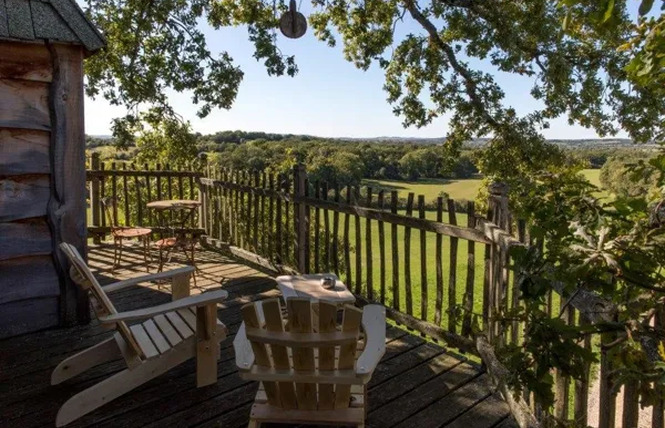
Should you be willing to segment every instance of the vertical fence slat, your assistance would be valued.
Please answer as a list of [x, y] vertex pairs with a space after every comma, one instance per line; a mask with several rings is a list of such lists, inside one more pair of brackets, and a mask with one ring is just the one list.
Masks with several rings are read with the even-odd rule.
[[115, 172], [117, 169], [116, 163], [112, 161], [111, 166], [112, 173], [111, 178], [111, 187], [112, 207], [113, 224], [109, 226], [119, 225], [118, 216], [118, 200], [119, 202], [117, 187], [117, 176]]
[[[456, 333], [457, 327], [456, 311], [457, 299], [457, 278], [456, 280], [457, 267], [458, 238], [454, 237], [450, 237], [450, 261], [449, 270], [448, 293], [448, 330], [453, 333]], [[449, 222], [452, 225], [457, 225], [456, 212], [454, 200], [448, 198], [447, 203]]]
[[[466, 289], [463, 302], [465, 312], [461, 332], [463, 336], [471, 336], [471, 314], [473, 310], [475, 281], [475, 242], [469, 240], [467, 250], [467, 268]], [[475, 209], [475, 205], [473, 201], [469, 201], [467, 205], [467, 227], [471, 228], [475, 228], [476, 224]]]
[[[392, 263], [392, 281], [393, 303], [393, 308], [400, 311], [399, 279], [399, 259], [398, 238], [397, 233], [398, 231], [397, 224], [391, 222], [391, 241]], [[398, 191], [391, 191], [391, 213], [397, 214], [398, 208]]]
[[[265, 193], [262, 193], [260, 201], [260, 210], [261, 232], [260, 245], [261, 253], [265, 254], [269, 254], [266, 247], [267, 231], [267, 225], [270, 222], [266, 220], [266, 198]], [[264, 192], [267, 188], [267, 174], [263, 171], [261, 178], [261, 185], [260, 187]]]
[[[656, 403], [653, 407], [652, 416], [652, 428], [665, 428], [665, 403], [663, 399], [656, 399]], [[655, 318], [655, 326], [657, 329], [661, 329], [665, 328], [665, 315], [664, 310], [662, 304], [656, 313]], [[658, 389], [662, 394], [662, 387]]]
[[[277, 197], [275, 204], [276, 204], [275, 213], [275, 235], [276, 237], [274, 245], [275, 245], [275, 253], [276, 259], [280, 263], [284, 263], [282, 249], [284, 239], [282, 233], [282, 197]], [[283, 188], [281, 175], [277, 175], [277, 188], [281, 195]]]
[[[436, 234], [435, 262], [436, 266], [436, 289], [435, 312], [435, 317], [434, 322], [437, 326], [441, 326], [442, 318], [443, 296], [444, 292], [443, 275], [443, 236], [440, 234]], [[443, 222], [443, 200], [442, 196], [437, 198], [436, 218], [439, 223]]]
[[[427, 262], [426, 239], [426, 231], [420, 229], [420, 258], [421, 264], [420, 268], [421, 272], [421, 319], [427, 321], [428, 317], [428, 294], [427, 271]], [[424, 195], [418, 195], [418, 203], [419, 219], [425, 219], [425, 200]]]
[[[195, 181], [193, 176], [190, 176], [188, 182], [189, 180], [189, 199], [192, 200], [197, 200], [198, 198], [196, 191]], [[190, 218], [190, 223], [191, 227], [194, 227], [195, 223], [195, 217], [193, 214]], [[194, 171], [194, 167], [190, 167], [190, 171]]]
[[[586, 363], [583, 379], [575, 381], [574, 404], [574, 416], [576, 423], [580, 426], [587, 426], [588, 414], [588, 401], [589, 387], [590, 363]], [[591, 336], [586, 334], [584, 341], [584, 348], [591, 352]], [[579, 325], [589, 324], [584, 316], [580, 312], [579, 317]]]
[[[255, 253], [259, 253], [259, 218], [260, 198], [257, 193], [254, 197], [253, 230], [253, 240], [252, 242], [253, 246], [253, 250]], [[260, 175], [257, 170], [254, 174], [254, 189], [260, 189]]]
[[[360, 218], [358, 215], [354, 215], [355, 245], [355, 294], [362, 294], [362, 252]], [[354, 205], [358, 204], [360, 197], [360, 188], [356, 186], [354, 194]]]
[[[373, 276], [373, 269], [372, 238], [372, 227], [370, 218], [367, 216], [365, 227], [366, 236], [365, 251], [366, 263], [365, 261], [367, 289], [367, 296], [370, 301], [374, 301]], [[372, 188], [367, 186], [367, 207], [371, 209], [373, 195]]]
[[[101, 226], [101, 218], [105, 214], [101, 211], [100, 194], [100, 185], [101, 181], [99, 177], [93, 177], [91, 183], [90, 198], [90, 202], [92, 218], [92, 224], [95, 226]], [[100, 157], [99, 153], [93, 152], [91, 159], [91, 171], [97, 171], [100, 169]], [[96, 234], [93, 239], [94, 244], [101, 244], [100, 235]]]
[[[411, 228], [407, 226], [404, 231], [404, 268], [405, 290], [406, 311], [408, 315], [413, 315], [413, 310], [411, 279], [410, 259], [411, 253]], [[408, 195], [405, 215], [411, 218], [413, 211], [414, 193], [410, 192]]]
[[[292, 203], [291, 205], [288, 201], [284, 201], [284, 232], [285, 238], [283, 243], [284, 245], [284, 250], [283, 254], [286, 263], [290, 255], [291, 240], [295, 238], [295, 234], [292, 235], [290, 230], [291, 224], [291, 216], [290, 212]], [[283, 178], [284, 193], [287, 195], [291, 194], [292, 189], [294, 184], [292, 179], [292, 175], [285, 175]], [[297, 264], [297, 258], [294, 262]]]
[[[152, 201], [152, 187], [150, 181], [150, 170], [148, 164], [146, 164], [148, 163], [144, 164], [144, 169], [146, 172], [145, 182], [146, 184], [146, 196], [147, 198], [146, 203], [148, 203]], [[149, 209], [147, 210], [148, 216], [148, 220], [150, 225], [153, 225], [153, 216], [152, 211], [154, 210]]]
[[[557, 418], [564, 420], [568, 419], [570, 384], [570, 377], [557, 370], [555, 385], [555, 400], [554, 413]], [[561, 318], [568, 324], [572, 324], [574, 321], [574, 315], [569, 306], [562, 300], [562, 305], [566, 305], [561, 314]]]
[[[352, 289], [351, 261], [350, 258], [350, 214], [346, 212], [344, 219], [344, 257], [346, 273], [346, 282], [348, 289]], [[351, 190], [350, 186], [346, 186], [346, 204], [347, 206], [351, 204]]]
[[127, 164], [123, 162], [122, 167], [122, 171], [126, 173], [123, 175], [122, 179], [123, 185], [123, 194], [124, 214], [125, 226], [131, 226], [132, 224], [130, 216], [131, 216], [128, 186], [128, 178], [126, 174], [127, 168]]
[[273, 236], [273, 232], [276, 228], [275, 216], [275, 212], [274, 208], [275, 204], [273, 193], [275, 189], [274, 176], [273, 174], [269, 174], [269, 181], [268, 185], [271, 197], [269, 197], [268, 204], [268, 218], [269, 230], [270, 236], [267, 237], [268, 254], [270, 260], [275, 260], [276, 253], [275, 252], [275, 245], [276, 237]]
[[[251, 251], [252, 250], [251, 246], [253, 241], [252, 236], [252, 229], [253, 219], [252, 215], [253, 209], [253, 195], [251, 191], [243, 191], [246, 196], [243, 200], [243, 205], [245, 208], [245, 213], [243, 217], [245, 221], [245, 238], [246, 244], [245, 248]], [[251, 187], [252, 174], [247, 171], [244, 175], [244, 180], [243, 185], [247, 187]]]
[[[320, 239], [321, 241], [320, 232], [320, 219], [321, 211], [319, 207], [317, 206], [314, 211], [314, 248], [313, 252], [314, 256], [314, 268], [315, 272], [321, 272], [320, 267]], [[314, 192], [314, 196], [317, 200], [321, 198], [320, 184], [318, 180], [314, 184], [315, 187]]]
[[[335, 210], [333, 213], [333, 234], [332, 251], [334, 256], [333, 259], [333, 269], [335, 274], [339, 276], [340, 275], [339, 262], [339, 211]], [[339, 184], [336, 183], [334, 193], [334, 200], [337, 205], [341, 204], [340, 203], [340, 189]]]
[[[331, 235], [330, 223], [329, 210], [325, 209], [323, 211], [324, 233], [324, 241], [323, 245], [325, 266], [325, 271], [330, 273], [331, 269], [332, 259], [333, 255], [331, 251], [330, 245]], [[329, 187], [328, 183], [324, 181], [322, 184], [321, 194], [324, 201], [328, 200]]]
[[[134, 182], [136, 195], [137, 207], [137, 226], [143, 226], [144, 224], [143, 208], [141, 183], [140, 178], [137, 174], [134, 178]], [[132, 170], [136, 172], [136, 165], [132, 163]]]
[[[156, 196], [157, 200], [162, 200], [162, 192], [161, 177], [159, 173], [157, 173], [156, 175], [155, 173], [156, 179]], [[156, 164], [156, 172], [158, 172], [162, 169], [160, 164]]]
[[[380, 302], [385, 305], [386, 301], [386, 276], [385, 243], [385, 226], [383, 221], [379, 220], [378, 223], [379, 255], [380, 271]], [[383, 211], [385, 207], [384, 191], [380, 190], [378, 194], [378, 209]]]
[[610, 363], [609, 351], [601, 345], [610, 343], [616, 339], [616, 335], [612, 333], [604, 333], [601, 335], [600, 368], [600, 385], [599, 402], [604, 404], [599, 407], [599, 423], [598, 428], [614, 428], [615, 424], [616, 406], [616, 395], [612, 393], [613, 384], [611, 372], [612, 370]]

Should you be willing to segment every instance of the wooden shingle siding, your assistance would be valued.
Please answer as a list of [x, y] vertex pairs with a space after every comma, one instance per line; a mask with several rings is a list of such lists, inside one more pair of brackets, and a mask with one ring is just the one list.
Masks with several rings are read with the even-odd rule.
[[18, 301], [0, 305], [0, 338], [15, 336], [25, 333], [52, 327], [58, 324], [59, 316], [59, 297], [45, 297]]
[[50, 136], [48, 132], [42, 131], [14, 129], [4, 129], [0, 128], [0, 176], [11, 175], [38, 174], [50, 174], [49, 141]]
[[[4, 305], [12, 302], [34, 298], [55, 297], [59, 296], [59, 287], [52, 257], [49, 254], [44, 256], [32, 256], [19, 258], [6, 261], [0, 261], [0, 312], [5, 312]], [[36, 318], [40, 318], [42, 314], [31, 314]]]
[[40, 256], [52, 254], [52, 240], [51, 233], [45, 218], [36, 218], [18, 222], [0, 223], [0, 261], [8, 260], [26, 256]]
[[10, 176], [0, 180], [0, 222], [7, 222], [29, 218], [46, 216], [47, 210], [47, 206], [50, 196], [49, 179], [49, 175], [28, 175], [24, 176]]
[[42, 82], [37, 82], [21, 80], [7, 79], [0, 79], [0, 99], [3, 101], [0, 104], [0, 128], [8, 128], [31, 129], [49, 131], [51, 126], [48, 105], [48, 100], [49, 84]]
[[[28, 80], [38, 82], [50, 82], [52, 79], [52, 69], [50, 55], [44, 44], [15, 43], [9, 42], [7, 43], [0, 43], [0, 71], [0, 78], [5, 79], [17, 79]], [[0, 11], [2, 7], [2, 0], [0, 0]], [[0, 17], [0, 26], [2, 21], [2, 17]]]

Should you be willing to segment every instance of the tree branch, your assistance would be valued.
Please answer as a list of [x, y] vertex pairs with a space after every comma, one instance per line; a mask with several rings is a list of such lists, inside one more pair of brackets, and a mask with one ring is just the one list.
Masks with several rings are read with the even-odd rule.
[[455, 54], [454, 49], [441, 38], [436, 27], [427, 17], [422, 14], [413, 0], [405, 0], [405, 6], [412, 16], [428, 33], [430, 37], [430, 41], [441, 50], [444, 52], [452, 68], [456, 72], [463, 78], [465, 83], [466, 93], [475, 109], [485, 120], [490, 125], [495, 128], [499, 128], [500, 124], [488, 111], [483, 102], [478, 90], [478, 84], [472, 75], [471, 71], [465, 66], [459, 62]]

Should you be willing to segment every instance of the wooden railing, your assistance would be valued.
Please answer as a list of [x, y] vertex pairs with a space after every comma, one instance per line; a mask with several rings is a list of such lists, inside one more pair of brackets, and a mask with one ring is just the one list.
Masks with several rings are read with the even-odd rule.
[[[277, 271], [333, 272], [340, 276], [351, 290], [365, 300], [385, 304], [390, 317], [435, 339], [442, 340], [466, 352], [477, 353], [472, 336], [473, 312], [481, 328], [498, 311], [505, 311], [509, 302], [516, 302], [510, 276], [508, 248], [518, 242], [487, 219], [477, 214], [474, 203], [469, 202], [464, 213], [457, 213], [455, 200], [438, 197], [435, 210], [426, 210], [425, 196], [409, 193], [403, 210], [398, 208], [399, 192], [378, 190], [368, 187], [358, 188], [331, 186], [326, 183], [309, 181], [304, 166], [298, 166], [288, 176], [254, 172], [210, 170], [200, 181], [203, 205], [201, 219], [208, 243], [214, 246], [227, 246], [235, 254]], [[499, 218], [505, 206], [505, 192], [493, 195], [491, 215]]]
[[[522, 344], [525, 326], [516, 322], [497, 322], [508, 309], [519, 306], [519, 268], [510, 257], [511, 248], [529, 243], [526, 225], [510, 218], [505, 188], [496, 185], [490, 188], [487, 214], [482, 216], [471, 201], [462, 214], [456, 201], [436, 198], [435, 209], [428, 208], [424, 196], [411, 194], [401, 200], [396, 190], [331, 186], [326, 183], [309, 181], [304, 167], [298, 165], [292, 173], [281, 175], [262, 172], [226, 171], [209, 168], [205, 172], [123, 164], [92, 163], [88, 174], [90, 193], [89, 230], [98, 235], [109, 231], [99, 201], [105, 196], [115, 196], [120, 201], [113, 216], [122, 224], [158, 226], [157, 220], [144, 206], [150, 200], [183, 198], [202, 200], [198, 223], [205, 244], [222, 249], [276, 272], [335, 272], [362, 301], [384, 304], [392, 319], [433, 339], [442, 341], [465, 352], [480, 356], [505, 396], [521, 426], [537, 426], [549, 412], [558, 419], [584, 426], [589, 420], [590, 387], [596, 382], [597, 421], [600, 428], [638, 426], [639, 400], [635, 384], [623, 387], [622, 413], [618, 414], [616, 382], [607, 349], [599, 345], [616, 341], [616, 336], [586, 337], [582, 346], [599, 351], [600, 363], [587, 367], [585, 379], [576, 381], [554, 372], [555, 407], [549, 410], [543, 409], [526, 393], [526, 400], [511, 397], [501, 379], [501, 368], [490, 345]], [[575, 293], [568, 301], [555, 283], [555, 291], [547, 300], [543, 309], [572, 325], [613, 319], [613, 306], [588, 292]], [[659, 401], [652, 409], [651, 428], [663, 428], [663, 402]], [[474, 325], [487, 333], [487, 341], [479, 341]], [[663, 323], [665, 319], [660, 313], [657, 322]]]
[[[101, 162], [98, 155], [93, 155], [89, 161], [86, 180], [89, 191], [88, 206], [88, 233], [98, 243], [101, 236], [110, 231], [109, 219], [105, 212], [102, 202], [103, 199], [110, 197], [116, 202], [112, 204], [111, 214], [114, 224], [151, 227], [156, 233], [160, 233], [160, 222], [155, 213], [147, 208], [146, 204], [152, 201], [167, 199], [190, 199], [199, 200], [199, 178], [204, 175], [193, 168], [170, 169], [169, 165], [140, 165], [128, 162]], [[198, 225], [192, 217], [189, 230], [198, 230]]]

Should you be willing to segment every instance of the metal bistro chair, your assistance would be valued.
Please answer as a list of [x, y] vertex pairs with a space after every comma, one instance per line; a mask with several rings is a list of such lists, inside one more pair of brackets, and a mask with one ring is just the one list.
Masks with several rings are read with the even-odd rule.
[[143, 227], [119, 226], [113, 214], [117, 203], [117, 199], [113, 197], [106, 197], [101, 200], [111, 231], [114, 242], [114, 251], [112, 271], [113, 273], [121, 261], [123, 250], [123, 241], [131, 239], [137, 239], [142, 245], [144, 261], [147, 270], [149, 273], [149, 266], [148, 259], [152, 260], [149, 250], [149, 245], [152, 229]]

